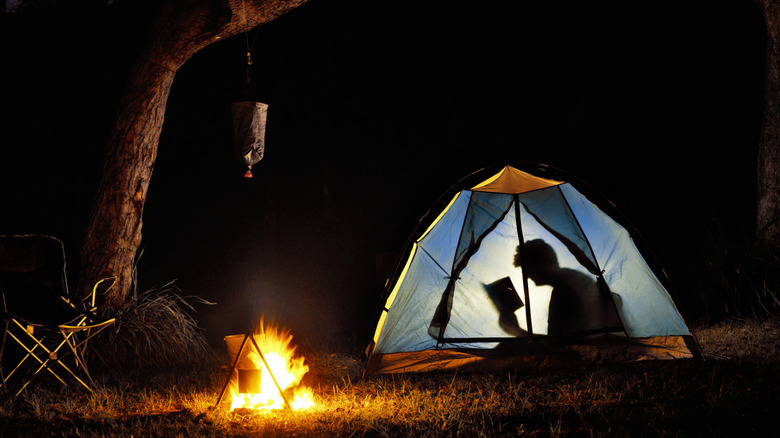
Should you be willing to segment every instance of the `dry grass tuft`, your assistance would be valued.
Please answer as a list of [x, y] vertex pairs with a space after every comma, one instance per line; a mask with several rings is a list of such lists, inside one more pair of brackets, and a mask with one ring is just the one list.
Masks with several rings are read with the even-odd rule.
[[141, 293], [133, 293], [128, 296], [123, 306], [115, 311], [116, 323], [99, 334], [93, 343], [92, 352], [96, 360], [96, 364], [108, 370], [120, 371], [186, 367], [189, 362], [207, 360], [212, 353], [201, 330], [189, 312], [194, 312], [192, 302], [211, 304], [197, 297], [183, 296], [173, 281], [162, 286], [155, 287]]

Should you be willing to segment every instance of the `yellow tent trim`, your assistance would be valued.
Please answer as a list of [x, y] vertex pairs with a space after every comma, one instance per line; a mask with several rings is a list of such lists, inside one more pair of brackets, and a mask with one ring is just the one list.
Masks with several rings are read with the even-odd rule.
[[445, 214], [449, 210], [453, 203], [457, 200], [461, 193], [459, 192], [455, 194], [455, 195], [445, 208], [442, 211], [430, 225], [426, 230], [417, 240], [417, 242], [421, 241], [431, 230], [439, 221]]
[[387, 314], [395, 299], [401, 284], [407, 272], [417, 248], [417, 244], [416, 241], [413, 245], [410, 255], [392, 291], [386, 301], [374, 334], [373, 340], [374, 346], [377, 343], [387, 317]]

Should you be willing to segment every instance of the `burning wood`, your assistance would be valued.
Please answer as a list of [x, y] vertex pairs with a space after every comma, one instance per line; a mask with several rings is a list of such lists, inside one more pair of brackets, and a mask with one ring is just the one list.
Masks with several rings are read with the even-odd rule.
[[275, 326], [265, 327], [262, 321], [252, 336], [240, 335], [229, 336], [225, 338], [232, 362], [241, 350], [241, 355], [237, 363], [237, 371], [232, 374], [229, 386], [232, 397], [231, 410], [242, 408], [266, 412], [288, 406], [294, 410], [302, 410], [314, 406], [311, 389], [300, 384], [303, 377], [309, 370], [302, 357], [295, 357], [295, 346], [291, 344], [292, 336], [289, 331], [284, 331]]

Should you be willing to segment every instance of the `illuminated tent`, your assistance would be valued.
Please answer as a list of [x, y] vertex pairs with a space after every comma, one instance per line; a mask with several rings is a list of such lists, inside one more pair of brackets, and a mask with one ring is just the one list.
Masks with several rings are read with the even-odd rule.
[[470, 188], [460, 190], [420, 236], [410, 242], [406, 258], [388, 282], [386, 297], [369, 351], [367, 374], [463, 368], [495, 368], [563, 364], [575, 361], [620, 361], [689, 358], [699, 355], [695, 342], [669, 294], [641, 255], [628, 231], [587, 199], [569, 183], [538, 177], [508, 166], [490, 178]]

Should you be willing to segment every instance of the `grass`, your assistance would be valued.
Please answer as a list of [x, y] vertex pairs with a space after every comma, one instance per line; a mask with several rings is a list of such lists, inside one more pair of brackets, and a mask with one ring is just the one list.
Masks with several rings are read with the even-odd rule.
[[92, 355], [93, 366], [117, 368], [130, 372], [161, 366], [179, 368], [186, 366], [187, 362], [206, 360], [212, 353], [201, 330], [190, 313], [194, 310], [192, 303], [205, 304], [213, 304], [198, 297], [184, 296], [173, 281], [160, 286], [156, 286], [139, 293], [134, 287], [122, 306], [113, 312], [116, 322], [97, 336], [89, 350]]
[[302, 352], [311, 370], [303, 382], [313, 389], [317, 406], [308, 411], [259, 414], [213, 407], [227, 372], [227, 358], [205, 358], [194, 367], [157, 371], [151, 374], [108, 372], [100, 374], [95, 392], [43, 385], [28, 389], [19, 398], [0, 402], [0, 436], [344, 436], [774, 436], [779, 434], [773, 427], [780, 407], [780, 322], [776, 319], [737, 320], [694, 328], [705, 355], [705, 361], [660, 361], [536, 370], [513, 370], [489, 373], [440, 373], [376, 376], [361, 380], [362, 359], [345, 354], [321, 352]]

